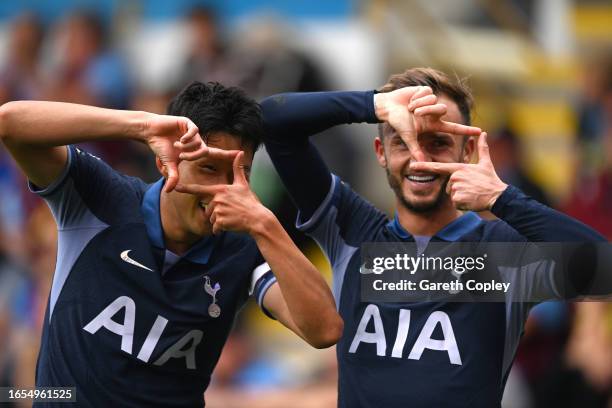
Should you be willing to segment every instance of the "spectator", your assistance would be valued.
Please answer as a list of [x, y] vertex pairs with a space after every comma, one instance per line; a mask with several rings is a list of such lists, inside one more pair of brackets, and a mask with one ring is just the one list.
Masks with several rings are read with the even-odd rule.
[[12, 26], [7, 59], [0, 69], [0, 104], [11, 100], [26, 99], [36, 99], [40, 97], [42, 88], [42, 83], [39, 65], [39, 57], [43, 36], [43, 28], [35, 15], [31, 14], [24, 14], [15, 19]]
[[81, 13], [75, 13], [68, 18], [60, 29], [60, 38], [63, 54], [56, 72], [52, 86], [47, 95], [49, 99], [69, 102], [89, 104], [119, 109], [128, 108], [130, 100], [130, 83], [125, 65], [120, 57], [109, 46], [104, 26], [101, 20], [93, 14]]
[[507, 183], [516, 186], [526, 194], [543, 204], [550, 206], [550, 202], [543, 189], [533, 181], [526, 173], [520, 160], [522, 156], [520, 149], [520, 144], [516, 136], [512, 130], [505, 126], [502, 130], [491, 136], [489, 144], [492, 162], [493, 162], [501, 179]]
[[212, 10], [200, 7], [192, 10], [188, 15], [186, 21], [191, 37], [191, 47], [185, 74], [187, 81], [196, 80], [204, 82], [213, 81], [222, 83], [227, 86], [237, 86], [243, 83], [241, 70], [244, 65], [233, 59], [229, 49], [221, 39], [216, 16]]
[[[583, 91], [584, 99], [598, 105], [583, 104], [583, 109], [578, 129], [579, 134], [578, 147], [580, 154], [576, 168], [573, 192], [563, 208], [565, 212], [587, 224], [595, 227], [609, 239], [612, 239], [612, 219], [609, 215], [612, 207], [612, 62], [606, 72], [607, 76], [600, 78], [597, 92], [588, 87]], [[593, 157], [600, 156], [599, 160]]]

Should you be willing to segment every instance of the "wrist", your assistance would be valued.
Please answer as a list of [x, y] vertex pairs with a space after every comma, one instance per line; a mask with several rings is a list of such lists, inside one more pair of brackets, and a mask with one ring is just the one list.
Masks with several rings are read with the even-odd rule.
[[494, 192], [490, 200], [489, 201], [488, 210], [491, 210], [499, 198], [507, 188], [508, 186], [507, 184], [500, 181], [498, 185], [494, 190]]
[[150, 131], [150, 126], [153, 119], [157, 116], [156, 114], [142, 111], [134, 111], [130, 123], [130, 129], [129, 133], [133, 139], [146, 143], [147, 143], [152, 135]]
[[377, 93], [373, 95], [374, 101], [374, 109], [376, 117], [381, 121], [386, 121], [388, 116], [388, 111], [386, 105], [386, 101], [387, 95], [384, 93]]
[[249, 229], [248, 233], [256, 240], [260, 239], [265, 237], [278, 222], [277, 218], [274, 215], [269, 209], [262, 205], [259, 205], [260, 208], [252, 213], [253, 217], [252, 221], [249, 224]]

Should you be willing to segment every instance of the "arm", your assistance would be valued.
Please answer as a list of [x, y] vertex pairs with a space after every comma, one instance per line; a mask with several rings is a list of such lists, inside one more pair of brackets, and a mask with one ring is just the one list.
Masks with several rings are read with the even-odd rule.
[[67, 158], [67, 151], [64, 145], [75, 143], [112, 139], [117, 140], [131, 139], [148, 143], [164, 165], [165, 175], [168, 179], [167, 190], [171, 190], [178, 179], [177, 164], [178, 152], [172, 144], [184, 135], [197, 135], [198, 129], [189, 119], [185, 118], [153, 114], [145, 112], [113, 110], [83, 105], [54, 102], [32, 101], [8, 102], [0, 108], [0, 138], [26, 175], [33, 183], [42, 188], [48, 186], [60, 175], [66, 164]]
[[297, 248], [272, 212], [262, 205], [249, 187], [242, 165], [243, 152], [239, 152], [233, 163], [233, 183], [228, 185], [214, 185], [180, 184], [175, 188], [178, 192], [213, 197], [209, 202], [206, 209], [206, 217], [211, 219], [214, 234], [224, 231], [246, 232], [254, 239], [261, 253], [275, 275], [278, 284], [274, 284], [265, 294], [262, 305], [279, 321], [315, 347], [319, 348], [328, 347], [336, 343], [340, 337], [343, 329], [343, 322], [336, 310], [334, 301], [329, 287], [317, 270]]
[[493, 214], [507, 223], [530, 241], [535, 242], [588, 242], [607, 241], [600, 233], [573, 218], [540, 203], [526, 195], [518, 189], [512, 186], [508, 186], [495, 202], [491, 209]]
[[272, 212], [266, 211], [252, 229], [251, 234], [255, 240], [260, 251], [274, 273], [278, 283], [273, 285], [266, 293], [263, 302], [264, 307], [278, 320], [305, 340], [315, 348], [326, 348], [336, 343], [342, 335], [343, 322], [336, 310], [332, 294], [327, 284], [319, 272], [305, 256], [297, 248]]
[[266, 148], [285, 186], [300, 210], [302, 218], [309, 219], [329, 191], [331, 180], [330, 172], [314, 147], [308, 140], [310, 136], [337, 125], [364, 122], [371, 123], [388, 122], [403, 140], [417, 159], [424, 160], [424, 156], [417, 139], [419, 133], [438, 131], [461, 135], [480, 135], [480, 129], [474, 127], [442, 121], [441, 117], [446, 113], [446, 106], [437, 102], [437, 98], [430, 87], [414, 86], [397, 89], [388, 93], [362, 92], [330, 92], [282, 94], [266, 98], [261, 104], [266, 128], [265, 139]]
[[265, 141], [266, 148], [286, 188], [305, 219], [309, 219], [323, 201], [331, 186], [331, 173], [319, 153], [308, 138], [313, 135], [336, 125], [362, 122], [377, 123], [373, 100], [374, 91], [368, 92], [328, 92], [280, 94], [265, 99], [261, 103], [266, 130]]

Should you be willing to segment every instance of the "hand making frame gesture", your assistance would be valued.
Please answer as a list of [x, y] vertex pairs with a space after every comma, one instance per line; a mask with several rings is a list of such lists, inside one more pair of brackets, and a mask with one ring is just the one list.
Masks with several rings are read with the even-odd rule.
[[[226, 151], [235, 154], [233, 162], [233, 179], [231, 184], [202, 185], [196, 184], [178, 184], [175, 189], [179, 192], [197, 195], [203, 198], [206, 203], [206, 216], [211, 222], [213, 235], [222, 231], [235, 231], [251, 233], [251, 231], [269, 210], [262, 204], [250, 188], [244, 169], [243, 161], [244, 151]], [[181, 157], [187, 157], [191, 160], [201, 157], [200, 154], [188, 154]]]
[[[196, 152], [198, 158], [207, 157], [222, 159], [233, 159], [238, 151], [230, 151], [207, 146], [201, 137], [197, 126], [189, 119], [184, 117], [165, 115], [153, 115], [151, 119], [146, 122], [144, 130], [144, 139], [161, 163], [167, 173], [167, 180], [164, 187], [165, 192], [171, 192], [179, 182], [178, 164], [182, 159], [189, 160], [196, 156], [191, 152]], [[179, 140], [188, 140], [188, 144], [183, 144]], [[186, 153], [185, 157], [179, 156]]]
[[418, 161], [425, 161], [425, 156], [418, 142], [418, 135], [422, 133], [430, 133], [441, 132], [461, 136], [478, 136], [481, 132], [481, 128], [445, 121], [441, 119], [447, 112], [446, 104], [438, 103], [437, 97], [429, 86], [403, 87], [390, 92], [375, 94], [374, 99], [375, 111], [379, 120], [386, 122], [396, 131], [410, 150], [413, 157]]
[[491, 209], [497, 199], [508, 186], [499, 178], [491, 161], [487, 139], [487, 134], [482, 132], [478, 140], [478, 162], [474, 164], [462, 163], [416, 162], [410, 164], [410, 170], [441, 174], [450, 176], [446, 189], [456, 207], [461, 210], [482, 211]]

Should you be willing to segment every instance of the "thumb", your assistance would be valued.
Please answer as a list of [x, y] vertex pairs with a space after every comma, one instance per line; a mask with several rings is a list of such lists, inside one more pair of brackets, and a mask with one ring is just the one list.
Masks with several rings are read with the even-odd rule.
[[244, 156], [244, 151], [240, 151], [234, 159], [233, 164], [233, 184], [237, 184], [248, 185], [248, 182], [245, 175], [244, 170], [244, 166], [242, 160]]
[[478, 142], [478, 164], [486, 163], [491, 163], [489, 148], [487, 141], [487, 132], [482, 132], [479, 137]]
[[178, 183], [179, 176], [178, 171], [178, 167], [176, 162], [166, 162], [165, 165], [168, 173], [167, 180], [164, 187], [164, 191], [167, 193], [171, 192], [175, 188]]

